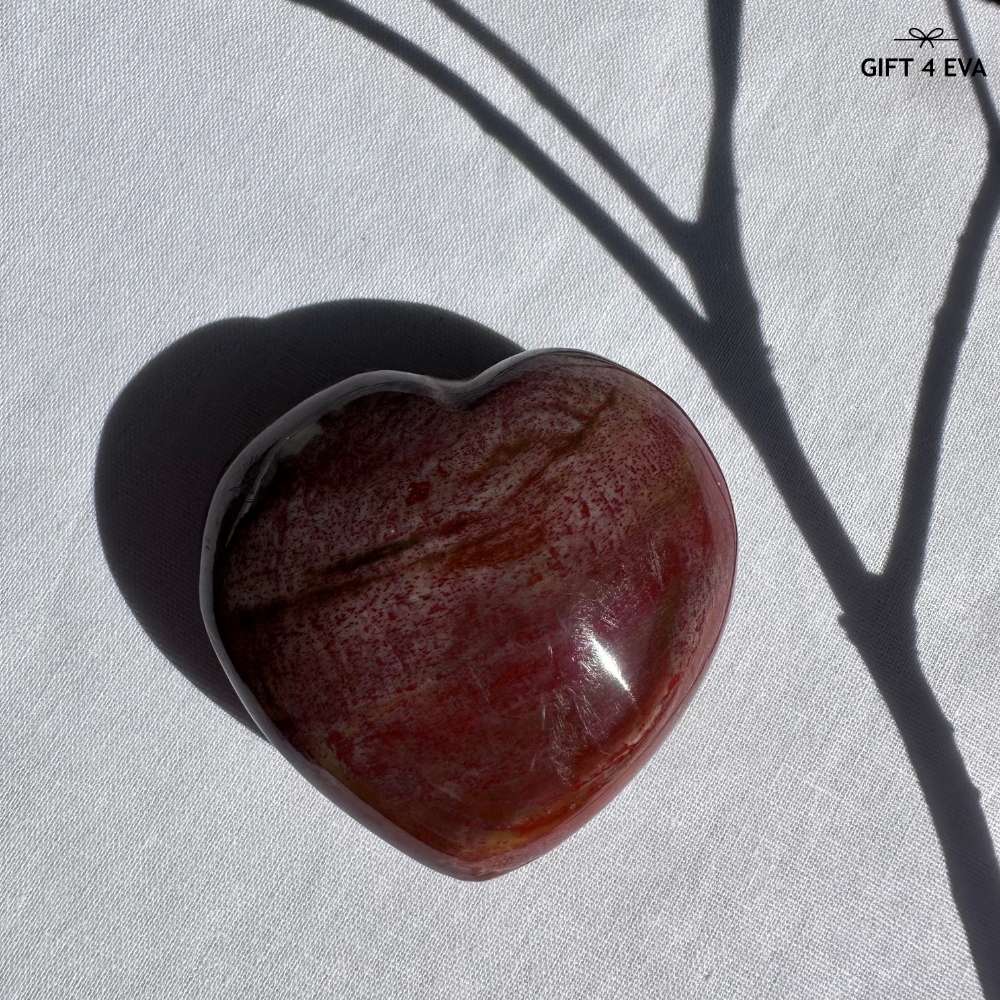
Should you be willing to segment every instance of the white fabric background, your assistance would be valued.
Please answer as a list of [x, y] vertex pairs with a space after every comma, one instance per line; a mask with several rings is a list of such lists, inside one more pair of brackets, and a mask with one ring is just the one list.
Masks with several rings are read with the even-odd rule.
[[[837, 607], [747, 438], [657, 312], [579, 223], [451, 101], [346, 28], [284, 1], [66, 4], [33, 0], [0, 11], [2, 421], [2, 773], [0, 993], [24, 997], [560, 997], [974, 998], [980, 993], [935, 836], [898, 736], [861, 661], [837, 624]], [[427, 301], [475, 318], [530, 348], [563, 345], [604, 353], [652, 379], [679, 400], [705, 434], [726, 472], [740, 517], [741, 563], [731, 622], [705, 684], [678, 728], [635, 782], [577, 836], [532, 866], [486, 885], [448, 881], [399, 855], [327, 803], [272, 750], [208, 701], [155, 649], [118, 593], [102, 555], [91, 500], [95, 449], [107, 409], [141, 365], [183, 334], [210, 321], [360, 295]], [[736, 149], [747, 256], [776, 370], [807, 453], [865, 561], [876, 570], [887, 552], [921, 362], [956, 242], [985, 162], [984, 133], [969, 84], [949, 79], [863, 79], [860, 58], [896, 52], [888, 40], [911, 25], [947, 24], [943, 3], [751, 3], [746, 18]], [[1000, 257], [990, 249], [950, 412], [929, 557], [918, 606], [922, 663], [949, 718], [995, 836], [1000, 837], [997, 651], [1000, 515], [996, 329]], [[681, 215], [695, 211], [711, 105], [704, 14], [699, 0], [530, 4], [476, 0], [473, 9], [558, 86]], [[442, 58], [525, 128], [689, 291], [684, 271], [613, 184], [508, 75], [424, 2], [367, 0], [363, 7]], [[1000, 10], [969, 2], [966, 14], [987, 68], [1000, 76]]]

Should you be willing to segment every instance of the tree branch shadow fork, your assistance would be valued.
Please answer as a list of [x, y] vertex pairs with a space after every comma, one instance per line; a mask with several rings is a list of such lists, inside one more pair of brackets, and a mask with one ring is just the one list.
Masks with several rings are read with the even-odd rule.
[[[704, 320], [638, 244], [515, 123], [438, 59], [345, 0], [293, 0], [347, 26], [414, 70], [471, 115], [487, 133], [506, 148], [598, 241], [644, 292], [703, 368], [757, 450], [843, 612], [840, 622], [863, 660], [900, 734], [923, 794], [940, 844], [955, 902], [985, 998], [1000, 998], [1000, 868], [977, 790], [968, 773], [948, 721], [924, 675], [917, 650], [914, 608], [926, 556], [947, 408], [984, 261], [1000, 209], [1000, 122], [983, 79], [972, 80], [987, 135], [987, 165], [958, 245], [934, 327], [916, 401], [901, 498], [888, 560], [880, 573], [869, 572], [837, 516], [797, 438], [784, 397], [771, 369], [757, 303], [743, 253], [733, 149], [733, 129], [738, 88], [742, 1], [707, 4], [714, 107], [698, 218], [689, 223], [673, 214], [606, 139], [536, 69], [456, 0], [428, 0], [510, 72], [615, 181], [687, 266], [708, 315]], [[946, 2], [965, 56], [974, 52], [959, 2]]]

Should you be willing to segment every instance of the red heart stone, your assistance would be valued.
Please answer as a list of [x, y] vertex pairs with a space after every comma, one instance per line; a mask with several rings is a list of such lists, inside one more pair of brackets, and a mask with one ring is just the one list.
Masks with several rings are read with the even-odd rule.
[[201, 604], [210, 635], [231, 681], [259, 726], [303, 774], [368, 827], [422, 862], [460, 878], [486, 879], [525, 864], [563, 840], [611, 799], [654, 751], [692, 693], [721, 633], [734, 577], [737, 531], [722, 472], [696, 429], [674, 402], [644, 379], [602, 358], [568, 350], [517, 355], [464, 384], [384, 371], [351, 378], [299, 405], [248, 447], [219, 483], [207, 529]]

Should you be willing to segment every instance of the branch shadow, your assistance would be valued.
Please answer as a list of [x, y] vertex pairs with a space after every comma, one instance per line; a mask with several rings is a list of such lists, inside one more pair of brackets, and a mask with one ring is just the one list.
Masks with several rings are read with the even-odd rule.
[[203, 327], [179, 339], [145, 365], [123, 389], [105, 419], [97, 453], [94, 482], [95, 514], [106, 560], [120, 590], [138, 621], [167, 659], [217, 705], [256, 734], [256, 728], [225, 675], [203, 626], [198, 597], [202, 535], [210, 500], [225, 468], [250, 440], [296, 404], [328, 386], [363, 371], [402, 370], [443, 378], [465, 379], [522, 350], [517, 344], [464, 317], [425, 305], [374, 300], [351, 300], [320, 304], [263, 319], [231, 319]]
[[[1000, 173], [995, 112], [984, 86], [975, 89], [989, 138], [987, 168], [958, 245], [920, 383], [891, 559], [881, 575], [869, 572], [838, 518], [799, 442], [782, 392], [772, 372], [742, 243], [733, 150], [733, 130], [739, 78], [742, 2], [707, 4], [714, 107], [699, 216], [692, 224], [676, 218], [614, 148], [536, 69], [456, 0], [428, 0], [514, 76], [615, 181], [687, 265], [709, 318], [695, 314], [674, 286], [626, 232], [509, 118], [439, 60], [346, 0], [292, 0], [348, 27], [412, 69], [452, 100], [516, 158], [574, 215], [646, 294], [701, 365], [753, 443], [844, 613], [840, 621], [860, 654], [901, 735], [941, 846], [953, 895], [985, 998], [1000, 998], [1000, 869], [985, 816], [947, 719], [923, 673], [916, 645], [915, 599], [922, 574], [949, 399], [985, 256], [1000, 208]], [[948, 2], [967, 56], [973, 48], [957, 0]]]

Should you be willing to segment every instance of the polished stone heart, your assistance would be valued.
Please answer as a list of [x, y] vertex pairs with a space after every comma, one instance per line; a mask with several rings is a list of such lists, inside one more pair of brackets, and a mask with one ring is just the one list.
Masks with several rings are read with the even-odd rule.
[[541, 351], [515, 356], [465, 384], [385, 372], [354, 377], [303, 403], [252, 443], [228, 470], [215, 495], [206, 532], [202, 600], [205, 622], [228, 675], [255, 720], [293, 764], [334, 800], [390, 842], [441, 871], [463, 878], [491, 878], [532, 860], [568, 836], [611, 799], [653, 752], [692, 693], [720, 637], [735, 568], [736, 526], [723, 476], [702, 438], [678, 406], [644, 379], [606, 360], [574, 351]]

